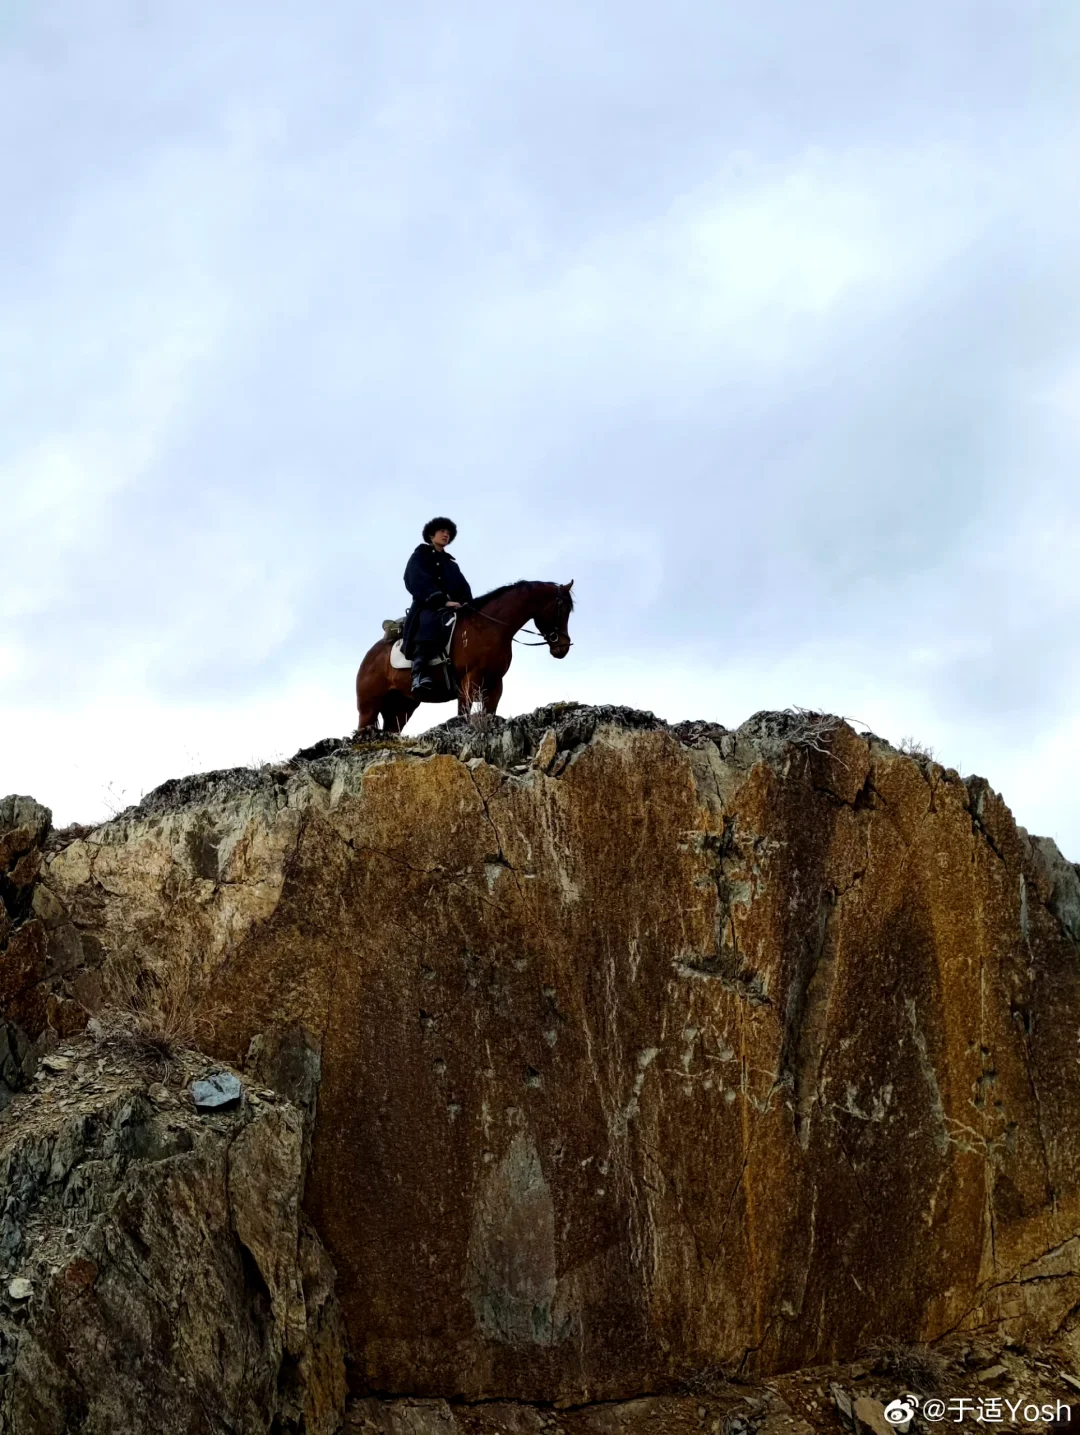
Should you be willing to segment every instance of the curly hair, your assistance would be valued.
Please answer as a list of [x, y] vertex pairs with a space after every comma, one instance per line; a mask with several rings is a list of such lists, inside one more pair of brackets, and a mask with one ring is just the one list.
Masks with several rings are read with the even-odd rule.
[[440, 530], [449, 531], [451, 543], [457, 538], [457, 526], [450, 518], [439, 516], [432, 519], [423, 527], [422, 535], [424, 542], [430, 542], [433, 535]]

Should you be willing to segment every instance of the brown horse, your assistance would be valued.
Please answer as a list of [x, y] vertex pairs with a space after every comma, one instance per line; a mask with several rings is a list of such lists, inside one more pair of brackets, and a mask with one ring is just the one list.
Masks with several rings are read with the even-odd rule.
[[533, 622], [553, 657], [564, 658], [572, 645], [566, 627], [573, 607], [572, 584], [521, 581], [495, 589], [461, 608], [451, 644], [450, 672], [444, 681], [439, 668], [434, 671], [435, 691], [421, 700], [411, 695], [411, 671], [390, 667], [391, 639], [380, 640], [366, 654], [357, 673], [356, 692], [360, 729], [377, 727], [380, 716], [383, 729], [399, 733], [421, 702], [442, 702], [457, 698], [459, 715], [467, 713], [473, 700], [482, 702], [485, 713], [495, 713], [502, 694], [503, 679], [511, 664], [513, 636], [528, 622]]

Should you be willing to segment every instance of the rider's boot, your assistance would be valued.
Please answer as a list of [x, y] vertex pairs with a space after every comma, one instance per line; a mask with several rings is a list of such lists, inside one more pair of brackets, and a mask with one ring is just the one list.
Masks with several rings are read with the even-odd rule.
[[426, 665], [427, 660], [423, 657], [418, 657], [413, 660], [411, 689], [412, 695], [423, 696], [430, 693], [434, 687], [433, 679]]

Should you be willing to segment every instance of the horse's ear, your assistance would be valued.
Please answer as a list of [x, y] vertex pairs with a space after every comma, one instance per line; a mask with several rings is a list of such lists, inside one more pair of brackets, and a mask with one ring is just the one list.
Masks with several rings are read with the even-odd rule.
[[572, 578], [569, 583], [565, 585], [563, 585], [566, 591], [568, 592], [572, 589], [574, 584], [574, 580]]

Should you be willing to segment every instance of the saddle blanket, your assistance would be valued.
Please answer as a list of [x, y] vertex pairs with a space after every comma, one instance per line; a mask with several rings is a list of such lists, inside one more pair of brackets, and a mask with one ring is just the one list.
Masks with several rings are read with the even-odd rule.
[[[445, 650], [438, 657], [431, 659], [429, 666], [444, 664], [449, 661], [450, 648], [457, 619], [455, 614], [447, 625]], [[392, 668], [401, 669], [411, 669], [411, 661], [402, 655], [402, 642], [400, 638], [392, 645], [390, 657], [390, 664]]]

